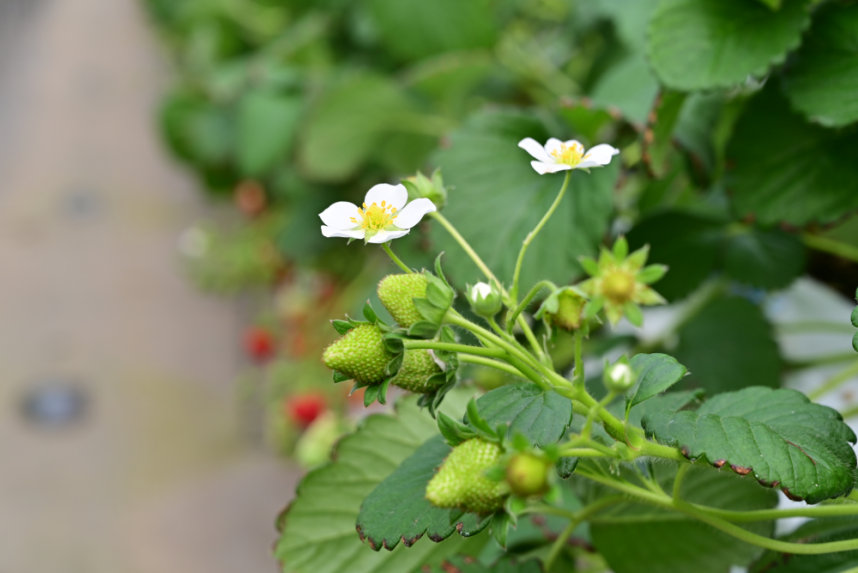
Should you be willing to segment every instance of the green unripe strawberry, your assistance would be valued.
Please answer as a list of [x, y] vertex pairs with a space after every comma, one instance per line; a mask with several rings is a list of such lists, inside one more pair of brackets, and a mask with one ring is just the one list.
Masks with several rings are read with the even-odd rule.
[[354, 327], [343, 336], [326, 348], [323, 354], [323, 362], [330, 368], [351, 377], [354, 381], [369, 384], [381, 383], [385, 378], [385, 367], [394, 355], [387, 350], [383, 343], [383, 332], [374, 324], [365, 324]]
[[502, 454], [501, 448], [498, 444], [474, 437], [456, 446], [443, 462], [438, 471], [427, 486], [426, 497], [435, 506], [445, 508], [458, 508], [468, 512], [489, 513], [502, 507], [508, 490], [505, 482], [495, 482], [485, 476], [485, 472], [496, 465]]
[[556, 313], [549, 314], [549, 318], [550, 322], [566, 330], [571, 331], [577, 329], [581, 326], [583, 309], [586, 303], [586, 299], [573, 291], [569, 290], [565, 290], [558, 294], [558, 309]]
[[511, 458], [506, 469], [506, 481], [513, 493], [520, 497], [527, 497], [545, 494], [550, 488], [548, 480], [550, 464], [547, 460], [532, 454], [522, 453]]
[[426, 297], [426, 293], [428, 281], [424, 275], [419, 273], [389, 275], [381, 280], [377, 290], [379, 298], [396, 322], [400, 325], [407, 328], [417, 322], [425, 320], [413, 303], [413, 299]]
[[396, 376], [391, 380], [392, 384], [415, 393], [423, 393], [433, 390], [444, 383], [443, 379], [433, 380], [430, 385], [429, 379], [433, 376], [442, 372], [441, 368], [435, 361], [429, 350], [422, 349], [405, 350], [402, 364]]

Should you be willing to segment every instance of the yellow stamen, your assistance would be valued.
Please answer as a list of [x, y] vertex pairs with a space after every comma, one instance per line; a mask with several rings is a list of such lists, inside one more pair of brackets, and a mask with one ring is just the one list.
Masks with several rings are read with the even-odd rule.
[[397, 217], [396, 208], [391, 205], [387, 205], [386, 201], [382, 201], [381, 206], [375, 203], [368, 207], [364, 204], [364, 210], [358, 208], [358, 214], [361, 220], [359, 221], [355, 218], [351, 218], [351, 221], [357, 224], [361, 229], [379, 231], [393, 224], [393, 220]]
[[574, 167], [580, 163], [584, 155], [584, 149], [582, 145], [578, 143], [574, 143], [567, 147], [566, 143], [561, 143], [559, 149], [556, 149], [550, 153], [557, 161], [559, 163], [565, 164]]

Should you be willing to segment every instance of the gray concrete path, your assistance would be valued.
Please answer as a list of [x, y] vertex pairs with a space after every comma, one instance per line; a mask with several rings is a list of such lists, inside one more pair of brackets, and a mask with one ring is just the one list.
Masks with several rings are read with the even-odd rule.
[[[294, 488], [295, 474], [281, 462], [240, 442], [234, 379], [241, 366], [238, 343], [241, 320], [234, 304], [201, 295], [184, 279], [174, 245], [179, 232], [203, 213], [205, 202], [191, 182], [162, 152], [154, 129], [154, 109], [168, 69], [135, 0], [41, 0], [14, 40], [16, 48], [0, 68], [0, 460], [0, 573], [251, 573], [277, 570], [268, 553], [274, 538], [273, 519]], [[22, 394], [48, 376], [75, 379], [92, 397], [92, 409], [86, 423], [67, 432], [38, 431], [25, 423], [18, 411]]]

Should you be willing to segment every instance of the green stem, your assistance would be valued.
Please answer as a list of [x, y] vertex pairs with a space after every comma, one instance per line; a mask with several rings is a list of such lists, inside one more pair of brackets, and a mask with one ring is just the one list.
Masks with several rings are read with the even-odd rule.
[[411, 274], [414, 272], [410, 269], [395, 255], [387, 242], [382, 243], [382, 247], [395, 264], [396, 263], [406, 274]]
[[589, 439], [592, 431], [592, 425], [594, 420], [597, 415], [600, 416], [604, 407], [612, 401], [616, 396], [616, 392], [609, 391], [605, 398], [592, 407], [589, 412], [581, 433], [582, 438]]
[[830, 378], [820, 386], [806, 394], [810, 399], [815, 401], [829, 392], [838, 388], [844, 383], [858, 374], [858, 360], [849, 366]]
[[505, 340], [509, 342], [515, 340], [505, 330], [501, 328], [493, 317], [487, 319], [488, 323], [494, 332], [499, 336]]
[[801, 235], [805, 245], [813, 249], [831, 254], [854, 262], [858, 262], [858, 248], [848, 244], [829, 238], [805, 232]]
[[537, 294], [544, 288], [550, 288], [552, 291], [557, 290], [557, 286], [552, 282], [548, 280], [543, 280], [536, 284], [529, 292], [522, 301], [515, 309], [511, 309], [508, 314], [506, 320], [506, 328], [509, 333], [511, 333], [514, 326], [515, 322], [518, 317], [530, 303]]
[[506, 353], [500, 349], [486, 348], [454, 343], [450, 343], [428, 340], [404, 340], [404, 347], [408, 349], [424, 349], [441, 350], [451, 352], [475, 355], [493, 358], [502, 358], [506, 357]]
[[570, 522], [560, 535], [555, 541], [545, 562], [545, 571], [550, 571], [560, 552], [568, 539], [580, 523], [607, 507], [626, 501], [623, 495], [610, 495], [602, 498], [574, 513], [570, 518]]
[[[507, 293], [500, 282], [485, 263], [474, 250], [467, 241], [445, 217], [440, 213], [435, 211], [428, 214], [433, 218], [439, 222], [457, 242], [469, 256], [476, 265], [490, 281], [493, 281], [501, 291], [502, 295], [505, 299], [509, 298]], [[544, 359], [543, 353], [530, 328], [527, 324], [523, 317], [519, 317], [517, 321], [539, 359]]]
[[569, 448], [564, 450], [560, 450], [558, 454], [561, 457], [617, 457], [615, 453], [609, 454], [603, 451], [593, 448]]
[[678, 469], [677, 473], [674, 480], [673, 487], [672, 495], [674, 502], [681, 500], [681, 485], [684, 478], [686, 474], [691, 467], [691, 464], [681, 464]]
[[538, 373], [518, 358], [508, 354], [507, 359], [512, 365], [518, 369], [528, 378], [541, 388], [546, 391], [552, 390], [551, 385], [546, 382]]
[[459, 244], [472, 260], [488, 279], [492, 280], [500, 287], [500, 283], [486, 264], [482, 260], [469, 244], [448, 220], [438, 211], [434, 211], [428, 214], [428, 215], [438, 221]]
[[573, 386], [583, 391], [585, 387], [584, 368], [582, 347], [583, 345], [583, 335], [580, 329], [576, 329], [574, 335], [574, 369]]
[[493, 368], [521, 378], [525, 377], [519, 370], [505, 363], [492, 359], [479, 356], [460, 353], [459, 356], [459, 361], [461, 362], [479, 365]]
[[850, 494], [846, 496], [846, 499], [854, 501], [858, 501], [858, 490], [853, 489], [850, 493]]
[[845, 323], [825, 321], [797, 321], [788, 323], [776, 324], [775, 327], [780, 334], [826, 333], [851, 334], [855, 333], [855, 328], [851, 324]]
[[756, 510], [746, 511], [733, 511], [692, 504], [688, 504], [697, 509], [728, 521], [740, 523], [748, 522], [765, 521], [783, 518], [798, 517], [818, 518], [825, 517], [854, 516], [858, 515], [858, 504], [837, 504], [785, 509]]
[[844, 419], [849, 419], [858, 416], [858, 404], [842, 411], [841, 414]]
[[571, 170], [566, 172], [563, 184], [556, 198], [548, 210], [536, 226], [526, 237], [523, 242], [517, 261], [514, 273], [512, 287], [510, 290], [510, 296], [514, 303], [517, 299], [519, 280], [522, 266], [526, 251], [530, 244], [549, 220], [560, 203], [567, 189], [571, 174]]

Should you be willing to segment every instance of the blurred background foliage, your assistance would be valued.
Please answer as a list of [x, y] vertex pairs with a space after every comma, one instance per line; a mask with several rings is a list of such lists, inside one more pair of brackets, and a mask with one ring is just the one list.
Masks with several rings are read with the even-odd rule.
[[[392, 269], [379, 249], [322, 238], [318, 213], [337, 199], [359, 202], [369, 186], [441, 167], [450, 193], [445, 213], [499, 276], [510, 280], [519, 244], [553, 199], [561, 179], [536, 175], [516, 143], [523, 137], [577, 139], [587, 145], [608, 142], [622, 150], [620, 160], [599, 171], [573, 174], [570, 194], [532, 247], [521, 279], [525, 288], [544, 277], [566, 285], [582, 274], [576, 257], [592, 254], [613, 235], [626, 233], [633, 248], [650, 243], [653, 262], [669, 264], [672, 270], [656, 287], [670, 302], [684, 302], [668, 330], [648, 335], [630, 328], [595, 333], [590, 342], [591, 351], [671, 349], [693, 374], [684, 387], [701, 387], [711, 394], [755, 384], [778, 386], [789, 369], [803, 366], [782, 355], [764, 302], [806, 273], [851, 297], [858, 280], [858, 99], [858, 4], [838, 1], [763, 0], [145, 0], [176, 65], [176, 81], [163, 100], [158, 117], [165, 142], [213, 197], [233, 198], [244, 217], [237, 227], [209, 222], [182, 239], [193, 277], [208, 291], [235, 292], [258, 286], [276, 294], [266, 315], [282, 359], [293, 366], [272, 369], [275, 403], [310, 385], [334, 392], [326, 372], [317, 367], [321, 349], [335, 334], [323, 320], [361, 307], [378, 279]], [[441, 228], [426, 221], [393, 246], [412, 267], [428, 266], [431, 255], [444, 250], [445, 269], [457, 287], [478, 280], [478, 270]], [[823, 360], [836, 363], [850, 359], [847, 335]], [[555, 339], [555, 362], [569, 363], [568, 340]], [[819, 321], [809, 329], [837, 333], [843, 326]], [[347, 402], [340, 394], [327, 400], [342, 412]], [[283, 339], [307, 339], [289, 352]], [[488, 386], [492, 374], [475, 372]]]

